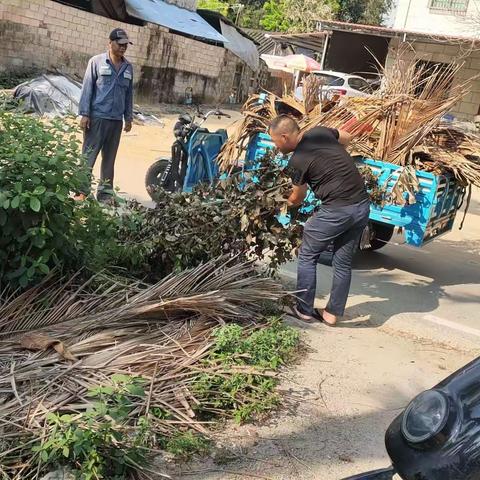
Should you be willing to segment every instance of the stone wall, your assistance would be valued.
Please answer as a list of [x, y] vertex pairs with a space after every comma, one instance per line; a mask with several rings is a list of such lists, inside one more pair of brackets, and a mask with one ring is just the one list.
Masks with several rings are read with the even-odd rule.
[[[480, 48], [464, 43], [449, 44], [445, 43], [434, 43], [414, 42], [410, 51], [410, 55], [417, 59], [432, 62], [438, 62], [448, 64], [457, 62], [463, 65], [453, 81], [457, 84], [463, 83], [480, 73]], [[461, 102], [456, 105], [451, 113], [461, 120], [467, 120], [471, 121], [480, 111], [480, 79], [475, 79], [471, 84], [468, 92]], [[393, 63], [401, 43], [400, 39], [391, 39], [389, 51], [386, 63], [387, 67]]]
[[227, 98], [232, 89], [236, 65], [242, 61], [222, 47], [212, 45], [171, 33], [165, 28], [152, 24], [141, 26], [126, 24], [48, 0], [0, 0], [0, 71], [10, 71], [16, 73], [57, 69], [82, 78], [89, 57], [107, 50], [109, 32], [119, 26], [127, 31], [134, 45], [129, 47], [127, 57], [133, 63], [136, 88], [136, 101], [178, 102], [183, 100], [186, 88], [191, 87], [196, 100], [203, 102], [219, 102]]

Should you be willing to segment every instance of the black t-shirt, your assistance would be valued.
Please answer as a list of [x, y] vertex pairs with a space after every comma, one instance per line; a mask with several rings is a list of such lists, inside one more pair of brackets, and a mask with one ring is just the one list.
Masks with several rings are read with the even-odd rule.
[[288, 165], [291, 177], [294, 185], [308, 184], [323, 205], [351, 205], [368, 199], [365, 183], [352, 158], [345, 149], [338, 141], [339, 135], [338, 130], [322, 127], [317, 127], [305, 133], [292, 155]]

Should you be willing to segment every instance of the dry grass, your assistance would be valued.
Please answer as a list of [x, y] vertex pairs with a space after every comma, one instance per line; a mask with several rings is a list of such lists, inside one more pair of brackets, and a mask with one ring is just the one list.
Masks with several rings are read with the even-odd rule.
[[151, 407], [157, 407], [168, 413], [168, 419], [151, 419], [153, 432], [165, 437], [186, 428], [206, 433], [205, 425], [195, 417], [194, 408], [198, 402], [191, 388], [192, 381], [202, 369], [213, 369], [221, 375], [221, 366], [204, 365], [200, 362], [208, 353], [213, 329], [228, 320], [251, 321], [259, 316], [266, 301], [278, 301], [284, 294], [282, 288], [273, 280], [259, 276], [251, 264], [226, 263], [222, 260], [208, 263], [193, 270], [174, 275], [152, 286], [135, 283], [125, 284], [100, 276], [93, 278], [88, 285], [79, 285], [73, 280], [50, 278], [40, 285], [15, 298], [7, 294], [0, 302], [0, 427], [3, 439], [14, 447], [0, 453], [0, 463], [7, 479], [35, 479], [38, 455], [31, 452], [32, 443], [40, 441], [46, 429], [45, 418], [51, 412], [83, 412], [92, 403], [87, 394], [92, 388], [107, 384], [114, 373], [144, 378], [150, 386], [148, 400], [139, 398], [134, 413], [136, 418]]
[[[469, 90], [471, 80], [461, 83], [455, 83], [455, 78], [462, 65], [453, 65], [446, 69], [435, 67], [428, 70], [400, 52], [394, 64], [383, 72], [385, 77], [383, 89], [377, 95], [363, 98], [351, 97], [335, 105], [327, 104], [312, 106], [312, 91], [308, 96], [308, 108], [290, 96], [279, 99], [269, 94], [268, 108], [257, 105], [258, 97], [250, 99], [245, 110], [246, 118], [255, 113], [255, 129], [250, 129], [251, 121], [247, 120], [240, 126], [236, 136], [229, 139], [221, 158], [221, 168], [229, 171], [237, 163], [250, 138], [258, 132], [266, 132], [269, 123], [277, 114], [271, 106], [280, 103], [295, 111], [303, 132], [319, 125], [350, 131], [355, 137], [350, 147], [351, 153], [404, 166], [414, 165], [418, 168], [440, 173], [451, 172], [462, 184], [480, 186], [480, 138], [467, 135], [450, 126], [441, 125], [442, 117], [451, 110]], [[236, 138], [241, 138], [242, 142], [238, 143]], [[256, 117], [264, 114], [262, 119]]]

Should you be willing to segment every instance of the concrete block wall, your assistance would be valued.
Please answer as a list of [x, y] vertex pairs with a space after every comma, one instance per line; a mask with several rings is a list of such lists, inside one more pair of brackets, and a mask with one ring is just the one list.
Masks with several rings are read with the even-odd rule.
[[191, 87], [197, 100], [203, 102], [219, 102], [231, 91], [233, 78], [231, 71], [238, 59], [231, 57], [226, 49], [170, 33], [167, 29], [153, 24], [139, 26], [122, 23], [49, 0], [0, 0], [0, 71], [23, 72], [50, 70], [56, 68], [67, 73], [83, 77], [88, 60], [92, 56], [107, 50], [109, 33], [114, 28], [121, 27], [127, 31], [134, 45], [129, 46], [127, 57], [133, 63], [136, 88], [136, 101], [177, 102], [183, 100], [186, 88]]
[[[467, 43], [458, 43], [454, 44], [414, 42], [408, 55], [412, 58], [431, 62], [452, 63], [456, 62], [462, 64], [462, 67], [454, 79], [454, 84], [461, 84], [468, 81], [480, 73], [480, 47]], [[470, 82], [467, 93], [462, 100], [453, 109], [451, 113], [456, 116], [459, 120], [466, 120], [471, 121], [475, 115], [477, 115], [480, 109], [480, 77]], [[401, 39], [391, 39], [389, 51], [386, 63], [387, 68], [393, 64], [398, 53], [401, 43]]]

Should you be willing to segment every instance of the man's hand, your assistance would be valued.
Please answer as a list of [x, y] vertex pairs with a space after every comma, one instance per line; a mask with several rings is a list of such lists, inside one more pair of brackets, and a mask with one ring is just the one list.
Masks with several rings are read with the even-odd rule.
[[292, 189], [288, 190], [284, 192], [283, 192], [282, 196], [284, 200], [289, 200], [287, 199], [291, 196], [292, 192]]
[[132, 127], [132, 121], [127, 121], [125, 122], [124, 131], [127, 133], [131, 131]]
[[353, 135], [350, 133], [344, 130], [339, 129], [338, 131], [339, 133], [339, 140], [338, 138], [339, 143], [345, 146], [348, 146], [352, 140], [353, 139]]
[[294, 185], [291, 193], [287, 201], [288, 201], [288, 205], [291, 207], [296, 207], [300, 206], [303, 202], [307, 193], [308, 189], [308, 185], [306, 184], [302, 184], [304, 185]]
[[90, 117], [86, 116], [82, 116], [80, 120], [80, 125], [81, 129], [85, 131], [89, 129], [90, 127]]

